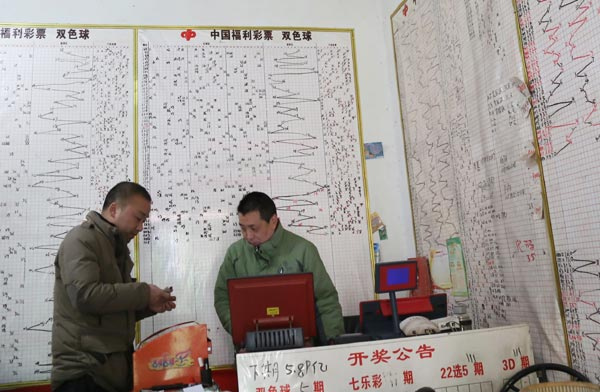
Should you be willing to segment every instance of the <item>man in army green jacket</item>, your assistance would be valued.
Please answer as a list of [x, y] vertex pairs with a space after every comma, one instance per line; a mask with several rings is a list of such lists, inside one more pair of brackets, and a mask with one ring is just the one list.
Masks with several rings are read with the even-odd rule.
[[243, 197], [238, 206], [238, 216], [243, 238], [231, 245], [220, 268], [214, 291], [214, 306], [224, 328], [231, 334], [231, 323], [227, 282], [229, 278], [305, 272], [313, 272], [313, 277], [317, 316], [321, 321], [325, 336], [328, 340], [344, 333], [342, 312], [337, 292], [313, 243], [284, 229], [279, 221], [273, 200], [266, 194], [259, 192], [251, 192]]
[[111, 189], [106, 197], [101, 214], [91, 211], [84, 222], [70, 231], [61, 244], [55, 260], [54, 308], [52, 334], [52, 362], [51, 385], [53, 391], [63, 392], [78, 391], [130, 391], [132, 386], [132, 347], [135, 331], [135, 322], [141, 318], [173, 309], [175, 305], [175, 297], [171, 296], [170, 290], [163, 290], [152, 284], [133, 282], [130, 276], [133, 265], [127, 244], [141, 230], [150, 211], [151, 197], [141, 185], [123, 181]]

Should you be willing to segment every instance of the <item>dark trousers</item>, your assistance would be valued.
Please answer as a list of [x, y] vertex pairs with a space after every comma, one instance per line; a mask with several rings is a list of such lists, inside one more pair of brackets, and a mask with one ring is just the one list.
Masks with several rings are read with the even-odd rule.
[[59, 386], [60, 387], [52, 392], [106, 392], [106, 390], [96, 384], [91, 376], [85, 374], [85, 376], [72, 380], [66, 382]]

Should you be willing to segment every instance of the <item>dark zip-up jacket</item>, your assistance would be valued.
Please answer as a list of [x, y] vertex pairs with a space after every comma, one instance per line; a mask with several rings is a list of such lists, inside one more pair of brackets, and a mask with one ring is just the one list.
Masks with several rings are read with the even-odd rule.
[[150, 290], [147, 284], [133, 282], [130, 275], [133, 265], [126, 242], [114, 226], [96, 212], [90, 212], [83, 223], [70, 231], [60, 245], [55, 261], [54, 305], [52, 335], [52, 362], [51, 385], [53, 390], [66, 381], [89, 375], [101, 386], [108, 391], [125, 391], [131, 389], [131, 360], [136, 321], [153, 313], [147, 310]]

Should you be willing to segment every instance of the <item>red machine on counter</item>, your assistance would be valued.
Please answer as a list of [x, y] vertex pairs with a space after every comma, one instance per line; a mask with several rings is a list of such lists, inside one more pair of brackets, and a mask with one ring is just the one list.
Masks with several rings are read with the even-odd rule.
[[185, 387], [189, 385], [202, 384], [204, 388], [213, 386], [213, 380], [208, 360], [208, 356], [212, 351], [211, 343], [207, 336], [207, 325], [194, 322], [187, 322], [170, 326], [151, 335], [139, 344], [133, 356], [134, 384], [134, 391], [139, 391], [143, 389], [172, 389]]

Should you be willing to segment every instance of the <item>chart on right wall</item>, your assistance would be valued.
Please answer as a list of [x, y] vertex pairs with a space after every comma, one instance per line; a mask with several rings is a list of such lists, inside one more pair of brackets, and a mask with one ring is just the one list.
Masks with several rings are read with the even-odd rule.
[[600, 382], [600, 242], [600, 175], [597, 158], [600, 151], [600, 113], [598, 109], [600, 94], [600, 62], [596, 58], [600, 50], [600, 7], [596, 1], [546, 1], [520, 0], [517, 5], [525, 61], [532, 95], [537, 137], [542, 164], [551, 221], [569, 345], [573, 366], [586, 374], [596, 383]]
[[[530, 111], [531, 106], [525, 82], [526, 76], [519, 38], [519, 28], [513, 5], [509, 2], [465, 0], [459, 3], [449, 0], [429, 1], [403, 1], [391, 17], [409, 182], [418, 253], [422, 256], [447, 253], [447, 241], [451, 238], [460, 238], [468, 280], [468, 298], [455, 295], [466, 291], [444, 287], [452, 305], [462, 302], [468, 305], [476, 327], [483, 328], [527, 322], [530, 328], [536, 363], [547, 362], [569, 363], [548, 220], [544, 213], [543, 182], [537, 158]], [[518, 366], [525, 367], [530, 364], [523, 357]], [[438, 272], [433, 269], [434, 284]]]

